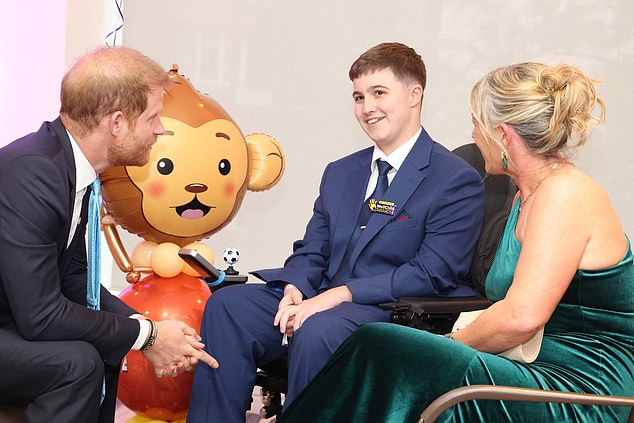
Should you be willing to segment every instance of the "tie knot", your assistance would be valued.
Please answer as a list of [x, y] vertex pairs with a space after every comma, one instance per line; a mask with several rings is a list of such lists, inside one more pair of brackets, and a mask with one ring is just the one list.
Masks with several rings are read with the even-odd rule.
[[381, 176], [386, 176], [388, 172], [392, 169], [392, 166], [386, 161], [381, 160], [377, 160], [377, 165], [380, 177]]

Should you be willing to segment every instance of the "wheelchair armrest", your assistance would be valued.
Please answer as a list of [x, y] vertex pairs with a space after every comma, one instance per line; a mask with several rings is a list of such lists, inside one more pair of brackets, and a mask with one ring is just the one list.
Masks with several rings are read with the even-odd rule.
[[389, 321], [396, 324], [407, 326], [427, 331], [438, 334], [443, 334], [451, 331], [461, 312], [473, 311], [487, 308], [491, 304], [488, 299], [481, 297], [449, 297], [445, 298], [435, 297], [403, 297], [396, 302], [379, 304], [380, 307], [386, 310], [391, 311]]
[[230, 285], [243, 284], [248, 281], [248, 276], [244, 275], [226, 275], [224, 280], [221, 284], [217, 285], [210, 285], [217, 280], [213, 278], [203, 278], [202, 280], [207, 284], [208, 284], [212, 294], [219, 289], [223, 288]]
[[396, 312], [404, 312], [409, 311], [420, 314], [451, 314], [484, 309], [491, 305], [490, 301], [483, 297], [402, 297], [396, 302], [379, 304], [379, 306], [385, 310]]

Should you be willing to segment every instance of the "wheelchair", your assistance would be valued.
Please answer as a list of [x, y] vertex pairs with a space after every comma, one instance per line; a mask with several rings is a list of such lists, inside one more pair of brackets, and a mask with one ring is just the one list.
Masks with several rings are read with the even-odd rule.
[[[507, 221], [517, 189], [508, 176], [500, 175], [486, 175], [483, 158], [474, 144], [466, 144], [453, 151], [478, 170], [483, 180], [485, 191], [485, 212], [483, 228], [475, 248], [469, 273], [470, 282], [479, 294], [484, 295], [484, 285], [487, 274], [493, 262], [498, 244]], [[501, 400], [619, 406], [632, 407], [627, 423], [634, 423], [634, 398], [626, 397], [554, 391], [495, 385], [474, 385], [460, 387], [443, 394], [425, 408], [420, 415], [419, 423], [433, 423], [447, 409], [461, 402], [473, 400]], [[390, 321], [397, 324], [404, 325], [439, 334], [447, 333], [451, 331], [460, 313], [485, 309], [491, 304], [483, 295], [482, 297], [445, 298], [433, 297], [411, 297], [399, 298], [397, 302], [380, 304], [382, 308], [391, 311]], [[256, 384], [262, 388], [263, 396], [270, 401], [261, 410], [262, 417], [268, 417], [281, 412], [280, 393], [285, 393], [286, 385], [284, 360], [280, 359], [265, 365], [258, 373]]]
[[[475, 168], [482, 176], [485, 193], [485, 211], [483, 228], [476, 245], [469, 273], [469, 278], [473, 287], [482, 295], [484, 294], [484, 284], [488, 271], [492, 265], [499, 240], [503, 232], [517, 189], [508, 176], [502, 175], [486, 175], [484, 159], [475, 144], [471, 143], [457, 148], [453, 152]], [[445, 299], [437, 297], [407, 297], [393, 303], [379, 304], [382, 308], [391, 311], [390, 322], [408, 326], [440, 334], [450, 332], [461, 312], [479, 310], [487, 307], [491, 303], [482, 296]], [[255, 384], [260, 387], [263, 406], [260, 412], [261, 417], [268, 418], [281, 413], [282, 407], [282, 396], [287, 390], [287, 356], [263, 365], [258, 371]]]

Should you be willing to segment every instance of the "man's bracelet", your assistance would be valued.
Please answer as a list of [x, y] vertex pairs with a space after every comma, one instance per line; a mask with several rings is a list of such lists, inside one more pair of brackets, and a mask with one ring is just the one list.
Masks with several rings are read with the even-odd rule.
[[158, 328], [156, 323], [149, 319], [146, 320], [151, 324], [151, 328], [149, 336], [145, 343], [141, 346], [140, 351], [146, 351], [151, 348], [154, 343], [155, 343], [158, 331]]

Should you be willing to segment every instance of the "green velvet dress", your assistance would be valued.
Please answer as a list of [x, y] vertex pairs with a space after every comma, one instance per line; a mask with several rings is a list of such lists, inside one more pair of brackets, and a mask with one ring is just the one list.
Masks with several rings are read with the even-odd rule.
[[[464, 385], [488, 384], [627, 396], [634, 396], [634, 268], [630, 246], [618, 265], [598, 271], [578, 271], [546, 327], [540, 353], [535, 362], [527, 364], [475, 350], [460, 343], [434, 334], [386, 323], [369, 324], [360, 328], [341, 346], [311, 383], [278, 419], [278, 423], [341, 422], [417, 422], [423, 409], [441, 394]], [[439, 422], [625, 422], [630, 412], [629, 408], [502, 401], [474, 401], [462, 403], [448, 410], [440, 417]], [[521, 247], [514, 234], [518, 211], [517, 202], [512, 211], [486, 283], [488, 297], [494, 301], [503, 299], [511, 283]]]

